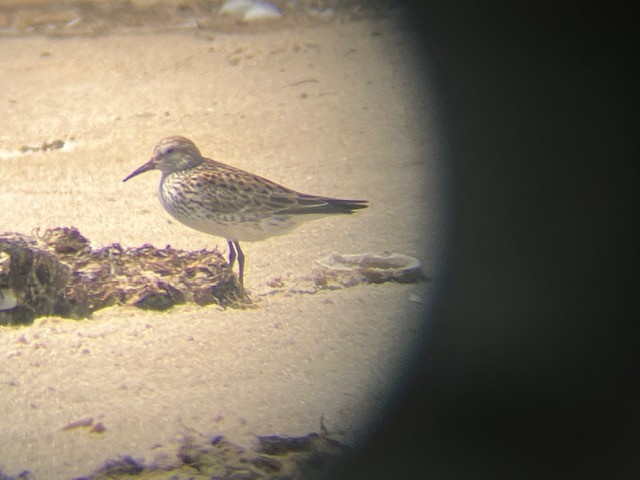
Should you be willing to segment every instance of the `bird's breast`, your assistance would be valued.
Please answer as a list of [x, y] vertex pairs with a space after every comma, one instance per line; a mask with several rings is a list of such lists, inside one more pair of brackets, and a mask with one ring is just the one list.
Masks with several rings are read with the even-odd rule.
[[161, 182], [159, 190], [159, 196], [162, 204], [166, 211], [174, 218], [185, 225], [199, 231], [237, 241], [257, 241], [287, 233], [298, 224], [291, 215], [275, 214], [268, 215], [258, 212], [252, 212], [242, 208], [221, 210], [218, 206], [218, 202], [213, 191], [200, 191], [190, 182], [186, 181], [176, 174], [165, 176]]

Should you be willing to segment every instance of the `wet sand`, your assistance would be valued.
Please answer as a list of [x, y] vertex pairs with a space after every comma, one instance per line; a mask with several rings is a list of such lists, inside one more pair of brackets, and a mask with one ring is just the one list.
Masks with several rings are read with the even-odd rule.
[[[29, 233], [35, 229], [73, 225], [96, 244], [152, 245], [191, 249], [215, 247], [226, 253], [226, 241], [190, 230], [169, 218], [156, 197], [158, 174], [147, 174], [124, 184], [120, 180], [148, 159], [157, 140], [177, 133], [193, 139], [205, 155], [256, 173], [305, 193], [370, 200], [371, 207], [349, 217], [331, 217], [307, 224], [286, 236], [242, 245], [246, 255], [245, 284], [258, 308], [239, 310], [185, 305], [160, 314], [120, 306], [96, 312], [90, 320], [38, 319], [32, 327], [0, 327], [0, 431], [0, 469], [7, 474], [29, 469], [39, 478], [64, 479], [88, 474], [108, 459], [123, 455], [163, 463], [175, 458], [176, 445], [186, 436], [207, 437], [220, 434], [241, 445], [251, 446], [259, 434], [303, 435], [320, 429], [320, 418], [337, 439], [355, 447], [363, 441], [400, 389], [412, 357], [429, 325], [425, 315], [437, 291], [441, 252], [446, 245], [443, 170], [435, 122], [435, 97], [412, 38], [399, 17], [239, 34], [158, 34], [63, 38], [28, 37], [0, 39], [0, 100], [5, 110], [0, 119], [0, 230]], [[317, 260], [333, 252], [347, 253], [392, 251], [420, 258], [431, 281], [412, 284], [363, 285], [313, 294], [295, 293], [299, 278], [311, 273]], [[94, 434], [83, 428], [62, 430], [66, 424], [89, 416], [103, 424], [106, 431]], [[20, 148], [58, 139], [66, 143], [61, 150], [18, 153]], [[272, 292], [279, 279], [290, 287], [284, 292]]]

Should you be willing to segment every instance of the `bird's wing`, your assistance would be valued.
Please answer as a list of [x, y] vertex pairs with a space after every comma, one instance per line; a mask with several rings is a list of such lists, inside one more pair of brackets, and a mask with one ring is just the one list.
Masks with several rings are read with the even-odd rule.
[[314, 214], [349, 213], [353, 210], [366, 207], [366, 201], [356, 200], [345, 200], [302, 194], [264, 178], [234, 167], [210, 160], [207, 168], [202, 170], [202, 179], [207, 191], [208, 204], [213, 211], [224, 213], [242, 213], [263, 215], [278, 214]]
[[296, 205], [296, 192], [269, 180], [231, 166], [212, 161], [209, 165], [199, 173], [202, 181], [201, 187], [206, 190], [207, 205], [214, 211], [224, 213], [240, 213], [269, 214], [276, 213]]

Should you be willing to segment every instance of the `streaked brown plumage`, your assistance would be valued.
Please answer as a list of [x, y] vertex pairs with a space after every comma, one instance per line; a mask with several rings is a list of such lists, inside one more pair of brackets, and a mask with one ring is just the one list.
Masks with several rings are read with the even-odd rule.
[[346, 200], [299, 193], [259, 176], [202, 156], [195, 144], [191, 140], [178, 136], [162, 139], [155, 148], [151, 159], [125, 178], [125, 182], [133, 177], [150, 170], [157, 169], [163, 171], [159, 188], [161, 202], [166, 210], [180, 222], [199, 231], [226, 238], [229, 245], [229, 262], [232, 268], [237, 255], [239, 266], [239, 280], [243, 283], [244, 257], [239, 241], [256, 241], [287, 233], [301, 223], [333, 214], [347, 214], [368, 206], [366, 200]]

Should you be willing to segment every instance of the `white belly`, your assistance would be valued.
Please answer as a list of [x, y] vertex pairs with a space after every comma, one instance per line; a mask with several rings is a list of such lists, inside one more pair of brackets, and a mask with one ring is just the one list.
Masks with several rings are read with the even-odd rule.
[[174, 218], [183, 224], [198, 231], [236, 241], [258, 241], [288, 233], [300, 223], [301, 215], [284, 215], [276, 214], [272, 215], [240, 212], [234, 213], [227, 213], [215, 212], [196, 202], [171, 197], [160, 188], [160, 200], [166, 211]]

